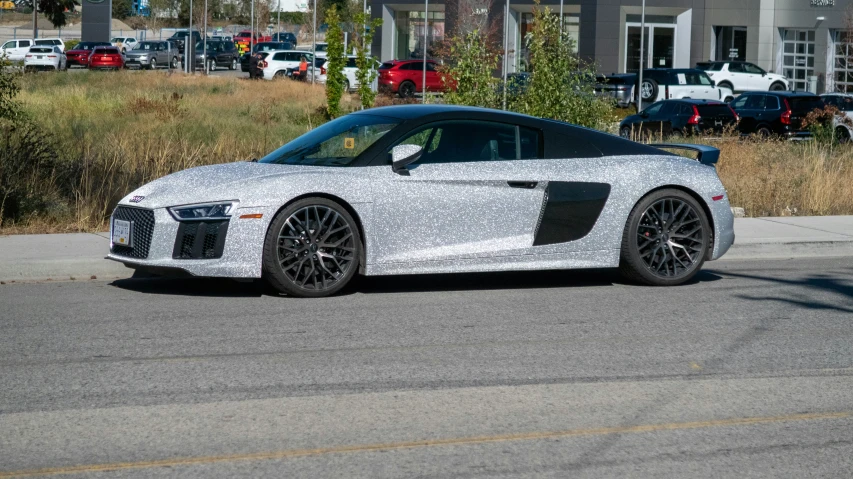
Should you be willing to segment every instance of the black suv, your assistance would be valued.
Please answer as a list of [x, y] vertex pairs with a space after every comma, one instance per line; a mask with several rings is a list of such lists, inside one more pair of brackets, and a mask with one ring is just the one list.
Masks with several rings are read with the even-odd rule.
[[295, 47], [297, 44], [297, 38], [294, 33], [286, 32], [276, 33], [272, 35], [272, 41], [277, 42], [286, 42], [290, 43]]
[[234, 43], [229, 41], [206, 41], [206, 52], [203, 51], [204, 42], [199, 42], [196, 44], [195, 57], [195, 69], [207, 67], [209, 71], [214, 71], [218, 67], [224, 67], [232, 70], [236, 70], [239, 60], [239, 54]]
[[620, 125], [619, 135], [625, 138], [648, 138], [653, 136], [674, 137], [704, 134], [718, 134], [723, 133], [725, 129], [733, 127], [737, 122], [737, 116], [730, 106], [718, 101], [706, 100], [682, 99], [680, 100], [664, 100], [651, 104], [639, 113], [625, 118]]
[[[185, 30], [181, 31], [177, 31], [170, 37], [166, 40], [169, 41], [174, 42], [178, 49], [183, 53], [185, 46], [185, 41], [190, 34], [190, 33]], [[198, 42], [202, 40], [201, 36], [199, 32], [195, 30], [191, 32], [192, 40], [191, 44], [194, 45]]]
[[776, 135], [788, 138], [806, 138], [811, 136], [810, 132], [802, 127], [802, 120], [811, 110], [824, 108], [824, 101], [818, 96], [811, 93], [782, 91], [772, 92], [745, 92], [732, 102], [731, 106], [740, 117], [739, 128], [740, 132], [747, 134], [756, 133], [762, 136], [772, 136]]

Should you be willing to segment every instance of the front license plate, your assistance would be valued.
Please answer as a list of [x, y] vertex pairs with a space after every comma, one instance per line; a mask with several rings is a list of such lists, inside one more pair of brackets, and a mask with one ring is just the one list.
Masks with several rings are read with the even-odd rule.
[[116, 219], [113, 223], [112, 238], [112, 242], [115, 244], [132, 248], [131, 231], [132, 222], [123, 220]]

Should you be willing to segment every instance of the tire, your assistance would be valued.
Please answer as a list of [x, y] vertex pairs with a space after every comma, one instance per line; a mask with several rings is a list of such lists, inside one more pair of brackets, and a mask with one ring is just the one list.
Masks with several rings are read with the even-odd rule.
[[628, 217], [623, 234], [619, 269], [625, 278], [638, 283], [655, 286], [672, 286], [685, 283], [698, 273], [704, 263], [710, 247], [711, 228], [704, 209], [692, 196], [681, 190], [673, 189], [662, 189], [649, 194], [637, 203]]
[[178, 58], [177, 57], [173, 57], [172, 60], [171, 68], [173, 69], [177, 69], [180, 67]]
[[348, 79], [345, 79], [344, 86], [344, 92], [346, 93], [350, 92], [350, 83]]
[[670, 138], [675, 139], [679, 139], [679, 140], [684, 138], [684, 136], [682, 132], [678, 130], [673, 130], [670, 134]]
[[774, 82], [770, 87], [769, 91], [785, 91], [786, 89], [785, 85], [783, 83], [779, 82]]
[[734, 97], [728, 96], [724, 99], [724, 103], [729, 103], [733, 101], [734, 99]]
[[263, 261], [263, 276], [270, 286], [277, 291], [295, 297], [325, 297], [336, 293], [346, 286], [358, 271], [362, 249], [362, 244], [357, 224], [351, 215], [339, 203], [323, 198], [306, 198], [292, 203], [277, 214], [268, 229], [264, 244]]
[[733, 86], [730, 82], [726, 81], [723, 81], [716, 85], [721, 88], [727, 88], [733, 91], [734, 91], [734, 87]]
[[656, 101], [658, 96], [659, 90], [659, 86], [657, 82], [653, 79], [646, 78], [640, 86], [638, 94], [642, 96], [642, 100], [644, 104]]
[[278, 71], [274, 73], [274, 78], [283, 78], [287, 76], [288, 76], [287, 71]]
[[414, 83], [410, 81], [405, 81], [399, 86], [398, 93], [401, 98], [409, 98], [414, 96], [416, 88]]
[[632, 139], [632, 129], [629, 127], [625, 126], [620, 129], [620, 137], [627, 139]]
[[238, 63], [236, 59], [232, 59], [232, 61], [228, 69], [233, 71], [237, 69], [237, 65]]
[[767, 139], [771, 138], [773, 135], [773, 131], [768, 126], [764, 125], [759, 125], [761, 126], [757, 127], [755, 132], [759, 137]]
[[216, 61], [214, 60], [210, 60], [206, 63], [208, 63], [208, 72], [212, 72], [216, 70]]
[[846, 144], [850, 142], [851, 137], [850, 132], [847, 128], [843, 126], [838, 126], [835, 131], [835, 138], [838, 144]]
[[152, 58], [150, 62], [149, 68], [152, 70], [156, 70], [157, 66], [156, 63], [156, 59]]

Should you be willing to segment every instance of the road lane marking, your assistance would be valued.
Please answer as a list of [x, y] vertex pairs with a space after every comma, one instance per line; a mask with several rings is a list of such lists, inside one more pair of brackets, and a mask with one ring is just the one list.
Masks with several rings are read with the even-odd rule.
[[405, 442], [368, 444], [308, 449], [297, 449], [255, 453], [177, 458], [148, 461], [95, 464], [1, 472], [0, 478], [30, 477], [162, 467], [169, 467], [244, 461], [270, 460], [330, 454], [382, 451], [453, 445], [463, 445], [586, 436], [592, 436], [708, 428], [714, 427], [741, 426], [785, 422], [848, 418], [853, 417], [853, 411], [785, 415], [779, 416], [738, 418], [703, 421], [595, 428], [545, 432], [536, 432], [486, 436], [411, 441]]

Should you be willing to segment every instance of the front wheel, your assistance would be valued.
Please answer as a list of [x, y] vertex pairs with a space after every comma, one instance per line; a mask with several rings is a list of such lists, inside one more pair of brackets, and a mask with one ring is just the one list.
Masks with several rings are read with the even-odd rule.
[[358, 271], [362, 245], [358, 227], [352, 216], [339, 203], [323, 198], [306, 198], [295, 202], [278, 213], [272, 222], [265, 237], [263, 260], [263, 275], [272, 288], [282, 293], [297, 297], [322, 297], [331, 295], [341, 290]]
[[210, 60], [209, 62], [208, 60], [208, 71], [211, 72], [212, 72], [216, 70], [216, 63], [214, 60]]
[[178, 69], [180, 66], [179, 61], [177, 57], [173, 57], [172, 59], [172, 63], [171, 65], [172, 69]]
[[152, 70], [156, 70], [157, 66], [156, 61], [157, 60], [152, 58], [150, 62], [149, 68]]
[[840, 144], [845, 144], [851, 141], [851, 137], [850, 130], [843, 126], [838, 126], [835, 131], [835, 135], [836, 141]]
[[771, 84], [770, 91], [782, 91], [786, 90], [784, 83], [779, 82], [778, 82]]
[[697, 274], [705, 260], [710, 246], [711, 230], [709, 221], [703, 209], [693, 197], [683, 191], [674, 189], [663, 189], [648, 195], [635, 206], [628, 218], [623, 235], [620, 263], [620, 271], [629, 280], [653, 286], [669, 286], [683, 284]]
[[237, 61], [236, 59], [232, 59], [231, 65], [229, 66], [229, 70], [236, 70], [237, 66]]

